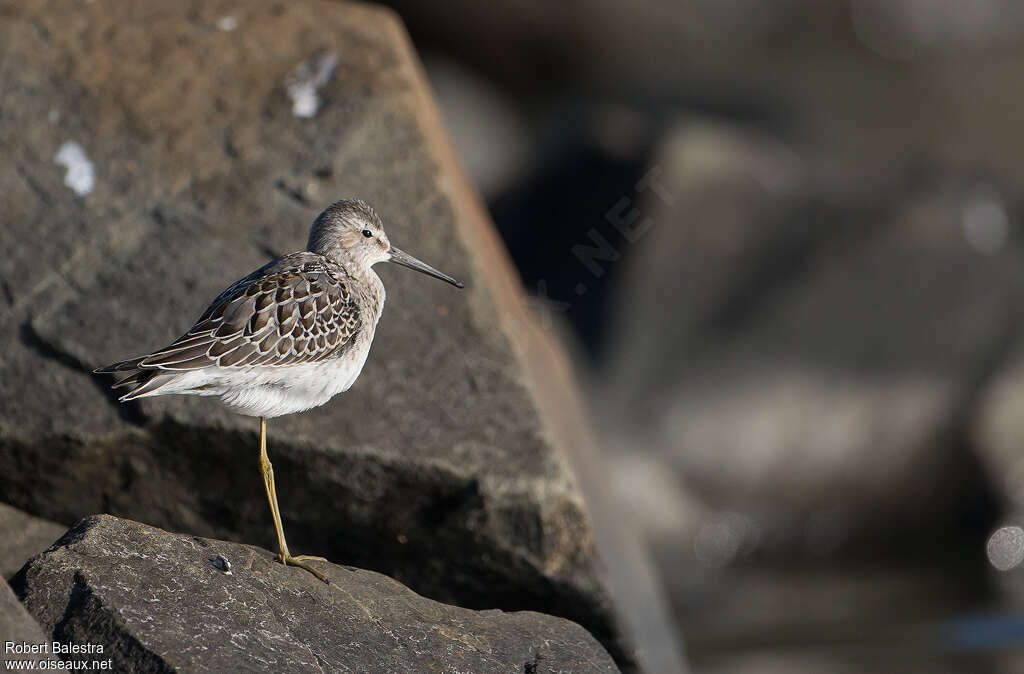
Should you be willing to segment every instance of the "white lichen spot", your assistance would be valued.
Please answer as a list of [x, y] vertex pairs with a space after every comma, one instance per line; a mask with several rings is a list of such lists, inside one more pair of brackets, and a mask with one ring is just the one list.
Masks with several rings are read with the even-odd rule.
[[233, 32], [238, 26], [238, 20], [233, 16], [222, 16], [214, 23], [217, 29], [223, 32]]
[[286, 91], [293, 104], [292, 109], [294, 116], [302, 118], [313, 118], [319, 110], [320, 100], [317, 91], [330, 81], [338, 62], [338, 56], [332, 52], [321, 52], [314, 55], [301, 63], [291, 71], [285, 81]]
[[55, 124], [59, 122], [61, 117], [60, 109], [55, 108], [51, 108], [48, 113], [48, 120], [51, 124]]
[[82, 146], [74, 141], [65, 141], [59, 148], [54, 160], [57, 165], [66, 167], [67, 171], [63, 182], [75, 192], [76, 196], [84, 196], [91, 193], [95, 185], [95, 166], [88, 158]]

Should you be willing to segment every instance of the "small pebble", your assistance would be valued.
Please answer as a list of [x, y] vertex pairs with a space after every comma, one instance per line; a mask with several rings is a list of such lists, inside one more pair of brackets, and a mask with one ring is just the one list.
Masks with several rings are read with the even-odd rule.
[[213, 565], [220, 570], [226, 575], [232, 575], [231, 564], [223, 555], [219, 554], [212, 560]]

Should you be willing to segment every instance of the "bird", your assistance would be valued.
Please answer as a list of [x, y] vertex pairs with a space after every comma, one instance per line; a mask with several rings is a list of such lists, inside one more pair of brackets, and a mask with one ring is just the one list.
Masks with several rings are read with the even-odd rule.
[[190, 329], [169, 345], [148, 354], [95, 369], [96, 373], [116, 376], [112, 389], [128, 387], [120, 402], [170, 394], [217, 396], [229, 410], [259, 419], [259, 463], [277, 539], [279, 563], [302, 568], [328, 584], [327, 576], [309, 563], [326, 559], [307, 555], [292, 555], [286, 542], [267, 445], [267, 419], [302, 412], [321, 405], [353, 386], [366, 362], [385, 300], [385, 287], [372, 266], [387, 260], [463, 288], [464, 284], [390, 244], [381, 219], [365, 201], [344, 198], [328, 206], [312, 223], [306, 250], [279, 256], [221, 291]]

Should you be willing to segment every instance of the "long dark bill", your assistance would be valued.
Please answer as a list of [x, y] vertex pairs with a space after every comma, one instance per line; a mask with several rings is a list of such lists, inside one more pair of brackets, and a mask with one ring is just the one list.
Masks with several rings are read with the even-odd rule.
[[392, 245], [390, 252], [391, 256], [390, 261], [412, 269], [447, 282], [459, 288], [465, 288], [463, 283], [447, 275]]

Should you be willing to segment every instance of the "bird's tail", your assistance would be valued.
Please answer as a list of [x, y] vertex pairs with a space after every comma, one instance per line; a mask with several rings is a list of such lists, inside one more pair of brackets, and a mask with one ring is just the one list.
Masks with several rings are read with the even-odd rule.
[[99, 374], [113, 374], [124, 373], [139, 370], [139, 366], [144, 357], [140, 357], [118, 362], [102, 367], [97, 368], [92, 372]]
[[119, 377], [110, 387], [114, 389], [126, 387], [132, 388], [118, 399], [123, 402], [138, 398], [161, 393], [160, 389], [175, 379], [177, 374], [154, 369], [141, 368], [140, 364], [144, 357], [140, 357], [119, 362], [103, 367], [95, 369], [93, 373], [102, 374], [111, 374]]

